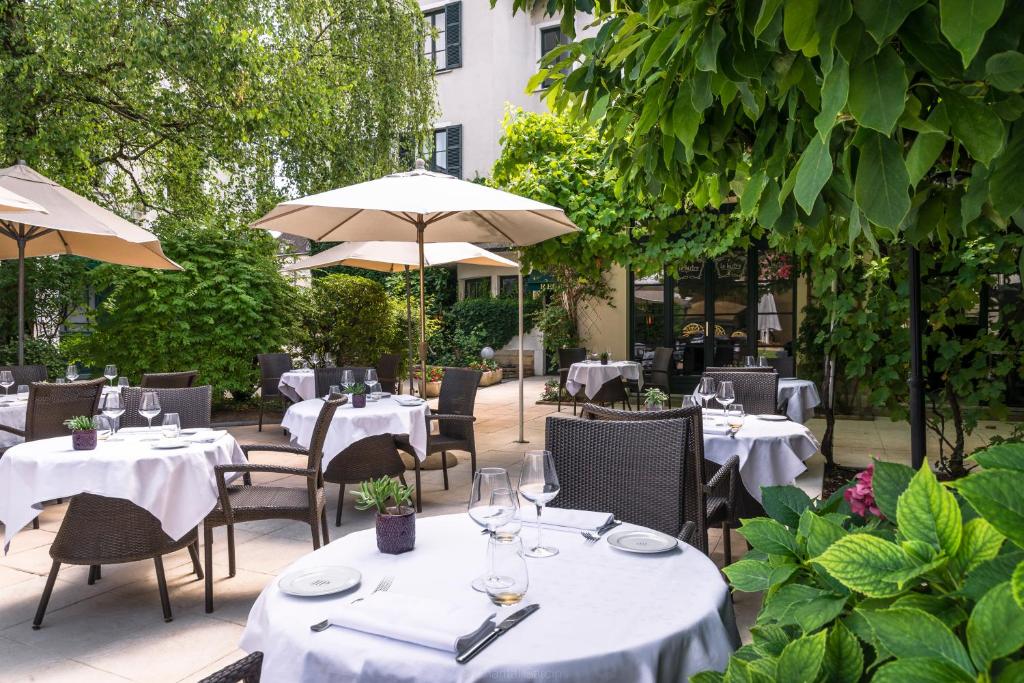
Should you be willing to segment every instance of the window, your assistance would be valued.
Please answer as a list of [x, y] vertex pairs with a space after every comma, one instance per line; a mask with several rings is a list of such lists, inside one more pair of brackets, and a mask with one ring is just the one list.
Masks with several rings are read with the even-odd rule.
[[477, 278], [471, 278], [464, 280], [463, 299], [481, 298], [489, 298], [491, 295], [491, 281], [490, 277], [481, 277]]
[[439, 128], [434, 131], [433, 149], [430, 155], [431, 166], [433, 170], [451, 175], [458, 178], [462, 178], [461, 150], [462, 125]]
[[499, 296], [504, 297], [518, 297], [518, 276], [512, 275], [502, 275], [499, 279]]
[[461, 67], [461, 2], [454, 2], [437, 9], [429, 11], [424, 13], [428, 31], [424, 43], [424, 54], [434, 65], [437, 72]]
[[[571, 40], [562, 32], [558, 26], [552, 26], [540, 29], [541, 58], [543, 57], [560, 45], [568, 44]], [[542, 85], [543, 90], [551, 86], [551, 79], [546, 79]], [[562, 72], [567, 74], [567, 71]]]

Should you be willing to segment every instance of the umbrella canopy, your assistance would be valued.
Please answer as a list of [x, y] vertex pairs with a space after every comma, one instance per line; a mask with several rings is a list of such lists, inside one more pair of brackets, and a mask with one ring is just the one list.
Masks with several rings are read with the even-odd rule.
[[179, 266], [165, 257], [156, 236], [45, 177], [23, 163], [0, 170], [0, 188], [13, 192], [43, 207], [45, 211], [0, 211], [0, 259], [19, 259], [18, 318], [19, 344], [18, 363], [24, 363], [24, 261], [25, 257], [72, 254], [117, 264], [150, 268], [181, 270]]
[[[346, 242], [316, 254], [301, 259], [283, 268], [286, 272], [338, 265], [342, 265], [386, 272], [397, 272], [402, 270], [419, 268], [419, 254], [417, 245], [412, 242], [374, 241], [370, 242]], [[455, 242], [451, 243], [431, 243], [424, 246], [425, 266], [457, 263], [518, 268], [518, 263], [471, 244]]]
[[32, 211], [46, 213], [46, 210], [42, 206], [15, 193], [0, 187], [0, 211], [5, 212], [15, 212]]

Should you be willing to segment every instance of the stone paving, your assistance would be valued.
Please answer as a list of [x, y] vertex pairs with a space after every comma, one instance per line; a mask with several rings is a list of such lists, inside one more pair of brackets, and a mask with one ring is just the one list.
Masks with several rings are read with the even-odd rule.
[[[203, 609], [203, 583], [195, 579], [185, 550], [165, 557], [174, 621], [163, 623], [152, 562], [103, 567], [103, 579], [87, 586], [88, 567], [63, 566], [41, 631], [32, 631], [31, 621], [51, 563], [48, 550], [67, 505], [48, 504], [40, 516], [41, 529], [23, 531], [14, 539], [8, 556], [0, 557], [0, 683], [11, 681], [194, 681], [243, 655], [237, 647], [250, 607], [261, 590], [292, 561], [312, 550], [309, 527], [303, 523], [272, 521], [239, 525], [236, 531], [238, 573], [228, 580], [223, 527], [215, 535], [215, 581], [216, 611], [208, 616]], [[525, 433], [528, 444], [517, 444], [516, 383], [507, 382], [479, 390], [476, 429], [480, 466], [507, 466], [515, 475], [523, 450], [543, 446], [544, 418], [555, 410], [554, 406], [527, 404]], [[866, 464], [870, 455], [895, 460], [910, 459], [906, 425], [879, 421], [843, 421], [837, 429], [837, 449], [844, 464]], [[424, 516], [464, 512], [470, 481], [466, 462], [450, 470], [451, 489], [444, 492], [439, 470], [423, 473]], [[342, 527], [332, 526], [337, 502], [337, 487], [328, 485], [330, 534], [334, 538], [372, 526], [372, 513], [355, 511], [351, 498], [344, 503]], [[280, 426], [265, 425], [262, 434], [253, 426], [230, 430], [241, 442], [283, 442]], [[745, 637], [759, 606], [759, 595], [736, 595], [737, 617]], [[798, 483], [812, 494], [819, 492], [823, 460], [816, 455]], [[294, 465], [294, 456], [256, 452], [254, 462]], [[544, 378], [530, 378], [525, 389], [528, 401], [539, 394]], [[721, 567], [720, 534], [712, 532], [712, 557]], [[734, 554], [741, 554], [745, 545], [737, 535], [733, 541]], [[818, 419], [808, 425], [820, 436], [825, 425]], [[304, 480], [285, 478], [278, 483], [304, 486]], [[995, 431], [985, 424], [978, 432], [986, 439]], [[274, 477], [259, 475], [257, 481], [272, 481]]]

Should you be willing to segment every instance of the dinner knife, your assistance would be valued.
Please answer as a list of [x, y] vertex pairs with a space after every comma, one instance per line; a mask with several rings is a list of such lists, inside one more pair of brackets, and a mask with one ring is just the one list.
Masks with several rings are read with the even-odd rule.
[[486, 636], [472, 645], [464, 652], [456, 657], [456, 662], [462, 664], [468, 662], [502, 635], [534, 613], [540, 608], [540, 604], [531, 604], [519, 610], [508, 617], [499, 624]]

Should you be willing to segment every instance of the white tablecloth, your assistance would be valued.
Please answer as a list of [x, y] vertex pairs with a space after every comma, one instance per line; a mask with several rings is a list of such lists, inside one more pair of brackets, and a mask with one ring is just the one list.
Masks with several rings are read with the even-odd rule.
[[816, 386], [813, 381], [794, 378], [780, 378], [778, 385], [778, 406], [780, 410], [785, 410], [785, 414], [793, 421], [805, 424], [814, 414], [814, 408], [822, 403]]
[[792, 484], [797, 476], [806, 470], [805, 461], [817, 452], [819, 445], [811, 431], [803, 425], [790, 421], [765, 421], [749, 415], [734, 439], [725, 434], [710, 433], [717, 429], [724, 431], [724, 427], [712, 427], [712, 423], [723, 421], [720, 411], [713, 411], [704, 421], [704, 450], [705, 458], [721, 465], [732, 455], [740, 455], [740, 475], [745, 488], [755, 500], [761, 502], [761, 486]]
[[[13, 392], [7, 396], [0, 394], [0, 425], [8, 426], [21, 430], [25, 429], [27, 414], [27, 401], [17, 399]], [[12, 433], [0, 430], [0, 449], [23, 442], [23, 438]], [[102, 393], [120, 392], [120, 388], [116, 386], [105, 386]]]
[[286, 372], [280, 378], [278, 387], [282, 394], [294, 402], [298, 402], [314, 398], [315, 394], [315, 378], [313, 369], [299, 369]]
[[[330, 461], [347, 447], [366, 437], [381, 434], [408, 435], [417, 456], [421, 461], [425, 459], [427, 437], [426, 416], [429, 412], [429, 406], [425, 403], [417, 406], [403, 407], [390, 397], [374, 402], [368, 401], [365, 408], [353, 408], [350, 402], [340, 407], [336, 412], [325, 441], [322, 468], [326, 469]], [[304, 447], [309, 447], [317, 418], [324, 401], [317, 398], [293, 404], [287, 410], [281, 423], [282, 427], [290, 432], [292, 442]]]
[[12, 446], [0, 460], [0, 519], [5, 525], [5, 551], [14, 535], [39, 514], [43, 502], [87, 492], [108, 497], [127, 499], [155, 515], [168, 536], [178, 539], [201, 522], [217, 501], [218, 493], [213, 467], [222, 464], [245, 464], [245, 457], [234, 437], [226, 433], [212, 443], [192, 444], [185, 448], [166, 450], [149, 448], [153, 442], [141, 441], [144, 431], [127, 429], [118, 433], [123, 440], [115, 442], [100, 441], [95, 450], [73, 451], [70, 436], [33, 441]]
[[[498, 621], [529, 602], [542, 607], [467, 664], [458, 665], [450, 653], [337, 627], [315, 634], [308, 628], [353, 599], [353, 594], [319, 598], [297, 598], [282, 594], [275, 581], [266, 587], [252, 608], [240, 645], [243, 650], [264, 652], [263, 675], [267, 681], [467, 682], [474, 681], [546, 681], [592, 683], [683, 681], [699, 671], [724, 668], [731, 652], [739, 643], [727, 587], [713, 562], [690, 546], [662, 555], [635, 555], [615, 550], [604, 541], [589, 546], [579, 534], [545, 530], [545, 542], [560, 549], [559, 556], [527, 560], [530, 586], [523, 604], [498, 610]], [[373, 529], [350, 534], [298, 560], [289, 569], [329, 564], [349, 565], [363, 573], [358, 595], [368, 594], [383, 576], [394, 576], [391, 591], [467, 604], [489, 600], [469, 584], [484, 568], [487, 539], [465, 514], [417, 519], [416, 549], [398, 556], [378, 553]], [[532, 540], [533, 528], [524, 528], [525, 539]]]
[[626, 380], [635, 380], [642, 388], [643, 378], [641, 364], [633, 361], [612, 361], [603, 366], [599, 361], [586, 361], [571, 364], [566, 383], [566, 389], [571, 395], [575, 395], [581, 388], [585, 386], [585, 394], [590, 400], [594, 397], [604, 383], [616, 377], [621, 377]]

